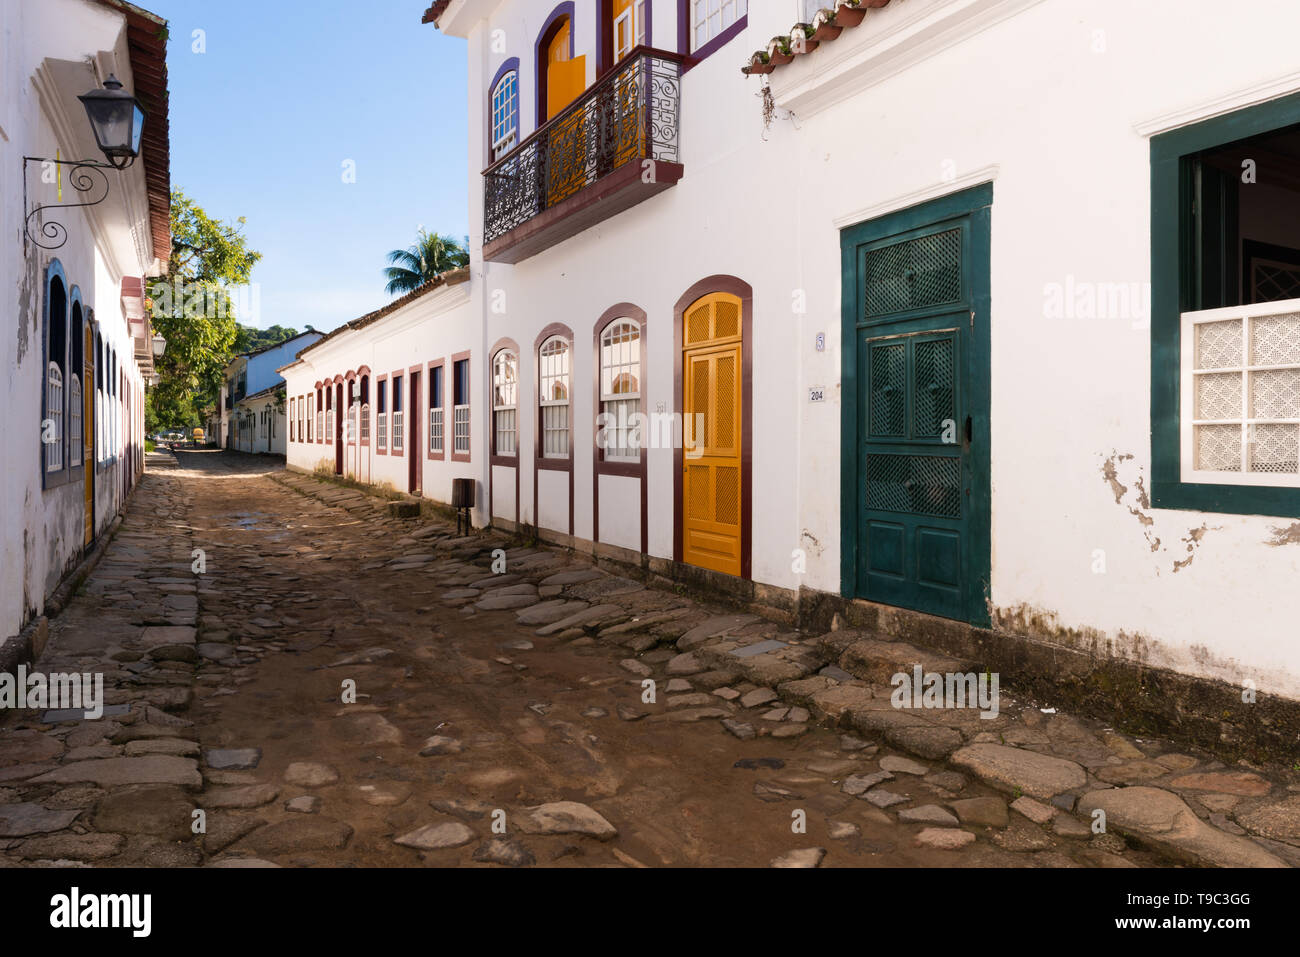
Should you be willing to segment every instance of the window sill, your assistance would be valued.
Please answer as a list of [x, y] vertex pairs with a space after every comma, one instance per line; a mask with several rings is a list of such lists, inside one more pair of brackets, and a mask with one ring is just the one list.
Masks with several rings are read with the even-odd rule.
[[748, 16], [747, 14], [696, 50], [690, 52], [690, 28], [686, 25], [683, 36], [682, 51], [689, 59], [682, 66], [683, 75], [704, 60], [728, 44], [748, 27]]
[[1300, 489], [1275, 487], [1154, 481], [1152, 485], [1151, 508], [1286, 518], [1300, 518]]

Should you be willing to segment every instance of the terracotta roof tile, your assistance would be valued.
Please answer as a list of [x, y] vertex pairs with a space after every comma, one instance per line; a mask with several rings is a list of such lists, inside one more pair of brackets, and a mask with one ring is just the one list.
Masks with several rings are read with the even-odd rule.
[[450, 4], [451, 0], [435, 0], [424, 13], [422, 20], [423, 24], [433, 23], [437, 26], [437, 21], [439, 20]]
[[170, 207], [170, 158], [168, 80], [166, 53], [168, 33], [166, 20], [125, 0], [95, 0], [100, 4], [124, 15], [127, 26], [128, 49], [135, 88], [132, 92], [149, 112], [142, 135], [141, 158], [144, 168], [148, 199], [153, 255], [163, 263], [168, 261], [171, 250]]
[[798, 56], [806, 56], [823, 44], [837, 39], [844, 29], [859, 26], [868, 10], [886, 7], [892, 0], [829, 0], [831, 6], [818, 11], [811, 23], [796, 23], [788, 35], [773, 37], [766, 49], [756, 51], [741, 71], [749, 75], [770, 74], [778, 67], [790, 63]]

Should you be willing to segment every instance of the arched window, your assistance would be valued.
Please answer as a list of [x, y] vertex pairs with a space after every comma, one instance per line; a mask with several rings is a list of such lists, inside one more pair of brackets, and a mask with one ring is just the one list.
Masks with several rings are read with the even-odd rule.
[[64, 394], [67, 360], [67, 292], [58, 263], [51, 263], [47, 290], [46, 333], [45, 420], [42, 431], [45, 453], [44, 465], [46, 473], [59, 472], [64, 466]]
[[69, 456], [69, 466], [74, 469], [84, 466], [85, 433], [83, 387], [84, 326], [82, 306], [78, 295], [71, 308], [70, 356], [68, 372]]
[[369, 392], [369, 377], [362, 375], [360, 382], [359, 400], [361, 404], [360, 413], [360, 425], [359, 430], [361, 443], [368, 446], [370, 439], [370, 415]]
[[327, 444], [332, 444], [334, 440], [334, 434], [335, 430], [334, 423], [334, 389], [332, 385], [327, 385], [324, 390], [325, 400], [325, 416], [324, 439]]
[[495, 455], [516, 456], [518, 436], [517, 417], [518, 362], [514, 352], [507, 348], [497, 353], [493, 361], [493, 446]]
[[355, 378], [349, 378], [347, 382], [346, 397], [346, 410], [347, 414], [346, 427], [346, 441], [348, 445], [356, 445], [358, 429], [358, 415], [360, 403], [357, 397], [357, 382]]
[[515, 57], [502, 68], [504, 72], [499, 76], [491, 90], [490, 148], [492, 161], [499, 159], [511, 151], [519, 143], [519, 102], [518, 61]]
[[603, 450], [606, 461], [636, 460], [640, 458], [640, 436], [631, 424], [633, 414], [638, 412], [641, 398], [641, 331], [638, 323], [630, 319], [617, 319], [608, 325], [600, 337], [600, 411], [603, 418], [600, 424], [598, 446]]
[[316, 440], [319, 444], [324, 442], [325, 428], [325, 417], [324, 400], [322, 390], [318, 387], [316, 391], [316, 421], [315, 425], [316, 431]]
[[556, 335], [542, 343], [539, 352], [539, 401], [542, 436], [542, 453], [544, 458], [567, 458], [569, 454], [570, 349], [567, 340]]

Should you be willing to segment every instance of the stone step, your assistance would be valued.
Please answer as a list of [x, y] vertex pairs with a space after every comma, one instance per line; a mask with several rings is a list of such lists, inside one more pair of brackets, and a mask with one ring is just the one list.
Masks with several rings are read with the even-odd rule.
[[[843, 650], [838, 659], [838, 666], [858, 678], [873, 683], [890, 684], [896, 674], [905, 674], [911, 679], [918, 664], [925, 674], [964, 674], [978, 671], [977, 662], [951, 657], [942, 653], [921, 648], [906, 642], [886, 640], [878, 637], [864, 637], [850, 643]], [[819, 639], [817, 646], [824, 647], [826, 643]]]

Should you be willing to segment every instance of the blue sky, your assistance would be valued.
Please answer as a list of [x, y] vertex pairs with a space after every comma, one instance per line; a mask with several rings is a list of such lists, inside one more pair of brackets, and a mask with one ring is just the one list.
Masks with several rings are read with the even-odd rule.
[[[427, 0], [136, 0], [168, 21], [172, 182], [215, 217], [228, 221], [244, 215], [251, 246], [265, 255], [252, 276], [262, 292], [259, 325], [311, 326], [326, 331], [388, 302], [382, 272], [388, 250], [412, 245], [420, 227], [462, 238], [467, 231], [466, 44], [419, 22]], [[356, 161], [356, 183], [343, 183], [344, 161]], [[194, 30], [203, 30], [206, 53], [193, 53]]]

